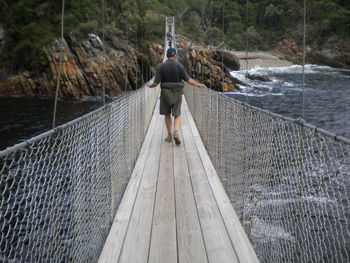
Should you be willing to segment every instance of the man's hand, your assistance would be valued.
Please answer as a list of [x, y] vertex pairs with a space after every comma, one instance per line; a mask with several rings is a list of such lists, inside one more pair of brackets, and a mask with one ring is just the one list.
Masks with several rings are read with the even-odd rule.
[[196, 81], [192, 79], [190, 79], [186, 82], [193, 86], [200, 87], [205, 87], [205, 85]]
[[158, 83], [152, 82], [154, 83], [149, 82], [145, 84], [147, 85], [145, 86], [148, 86], [150, 88], [156, 87], [160, 84]]

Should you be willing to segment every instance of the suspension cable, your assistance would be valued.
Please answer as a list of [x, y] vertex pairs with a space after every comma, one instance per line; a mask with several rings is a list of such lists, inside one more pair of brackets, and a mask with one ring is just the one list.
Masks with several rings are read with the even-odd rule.
[[306, 0], [304, 0], [303, 3], [304, 3], [303, 12], [303, 52], [302, 71], [302, 115], [302, 119], [304, 119], [305, 101], [305, 65], [306, 47], [305, 49], [306, 41]]
[[[126, 56], [125, 55], [124, 62], [126, 66], [125, 82], [124, 85], [124, 91], [125, 93], [127, 89], [128, 75], [128, 70], [129, 72], [128, 65], [126, 60]], [[129, 28], [127, 25], [127, 33], [126, 31], [127, 39], [127, 46], [129, 43]]]
[[61, 39], [60, 52], [59, 65], [57, 74], [57, 78], [55, 96], [54, 109], [52, 126], [53, 130], [55, 128], [56, 120], [57, 104], [59, 87], [60, 85], [60, 81], [62, 68], [62, 63], [64, 44], [64, 20], [65, 4], [65, 0], [62, 0], [62, 4], [61, 21]]
[[[223, 1], [222, 14], [223, 15], [222, 20], [222, 41], [224, 44], [224, 35], [225, 23], [224, 25], [225, 21], [225, 12], [224, 14], [225, 1]], [[224, 60], [223, 55], [224, 57], [224, 53], [223, 51], [221, 52], [222, 56], [221, 66], [222, 74], [222, 83], [224, 89], [224, 79], [225, 75], [224, 70]]]
[[[107, 60], [107, 55], [105, 51], [105, 31], [104, 33], [105, 27], [105, 4], [104, 0], [101, 0], [102, 8], [102, 45], [103, 51], [105, 54]], [[106, 79], [106, 72], [105, 67], [107, 63], [106, 62], [108, 61], [105, 61], [105, 65], [102, 68], [102, 89], [103, 89], [102, 93], [103, 99], [102, 97], [103, 105], [107, 104], [106, 103], [106, 93], [105, 89]]]
[[246, 2], [246, 43], [245, 47], [246, 63], [246, 69], [245, 78], [249, 77], [248, 76], [248, 25], [249, 21], [248, 16], [249, 15], [248, 8], [248, 0]]

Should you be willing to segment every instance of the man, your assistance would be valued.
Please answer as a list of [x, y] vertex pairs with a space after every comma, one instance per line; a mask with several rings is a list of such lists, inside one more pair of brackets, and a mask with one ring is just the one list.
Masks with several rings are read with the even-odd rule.
[[[160, 114], [165, 116], [165, 121], [168, 134], [164, 141], [171, 142], [173, 138], [175, 142], [178, 146], [181, 142], [179, 134], [179, 130], [181, 121], [181, 107], [184, 84], [182, 81], [186, 81], [189, 85], [200, 87], [206, 86], [190, 78], [185, 69], [183, 65], [178, 62], [176, 56], [176, 48], [169, 48], [167, 51], [167, 56], [168, 60], [163, 63], [158, 65], [156, 74], [153, 83], [148, 83], [147, 86], [151, 88], [159, 85], [160, 82], [161, 86], [160, 107]], [[174, 131], [173, 136], [171, 132], [172, 124], [171, 113], [174, 117]]]
[[169, 48], [172, 48], [172, 41], [173, 40], [169, 39], [168, 44]]

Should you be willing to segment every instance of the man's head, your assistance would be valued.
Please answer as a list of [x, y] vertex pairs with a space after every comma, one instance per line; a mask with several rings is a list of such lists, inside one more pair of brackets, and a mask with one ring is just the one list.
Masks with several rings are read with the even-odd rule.
[[167, 51], [167, 58], [175, 57], [176, 55], [176, 49], [174, 48], [169, 48]]

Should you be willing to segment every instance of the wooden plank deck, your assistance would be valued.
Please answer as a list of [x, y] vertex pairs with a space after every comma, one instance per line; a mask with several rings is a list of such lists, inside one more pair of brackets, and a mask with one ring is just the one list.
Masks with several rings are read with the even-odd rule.
[[166, 131], [163, 116], [158, 115], [158, 104], [155, 110], [143, 145], [128, 186], [126, 190], [100, 257], [99, 262], [129, 263], [148, 262], [170, 263], [185, 262], [191, 263], [218, 262], [259, 262], [218, 177], [202, 142], [185, 100], [183, 100], [181, 137], [183, 143], [179, 146], [165, 142]]

